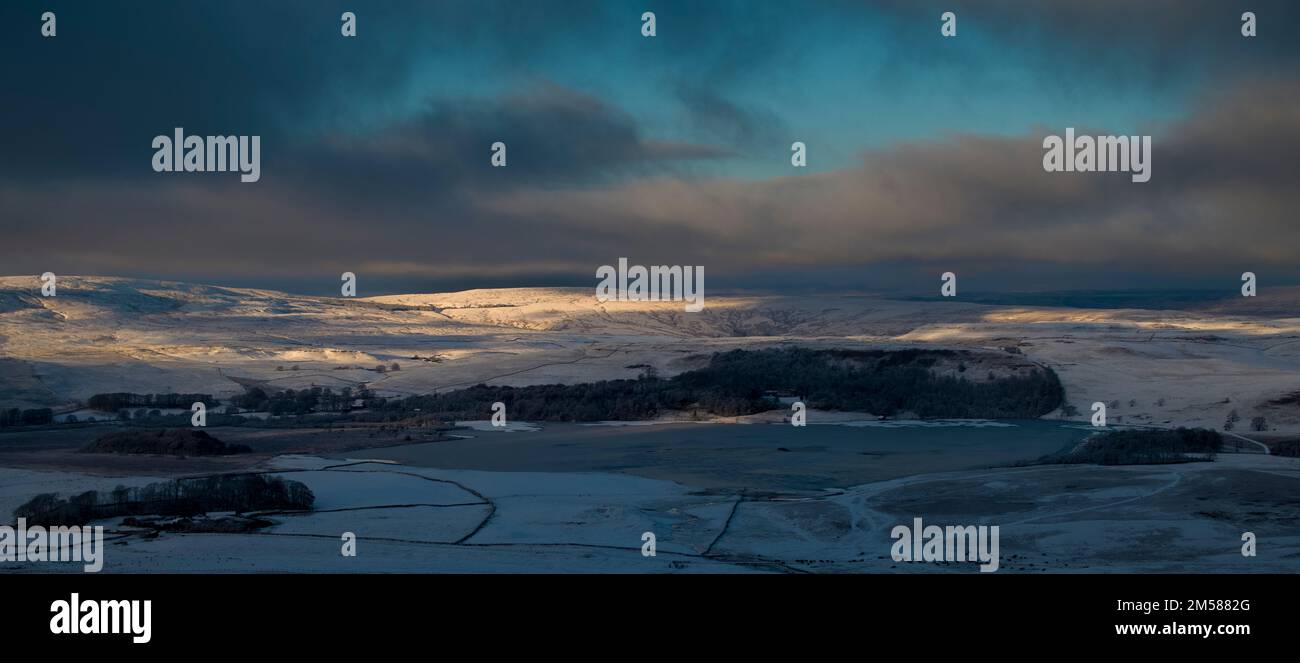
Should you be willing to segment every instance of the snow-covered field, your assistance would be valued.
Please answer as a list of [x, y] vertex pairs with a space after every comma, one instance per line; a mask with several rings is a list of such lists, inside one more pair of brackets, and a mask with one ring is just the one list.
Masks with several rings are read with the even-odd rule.
[[[72, 406], [96, 392], [207, 392], [224, 398], [255, 382], [274, 388], [369, 386], [380, 394], [403, 395], [486, 383], [522, 385], [634, 377], [650, 367], [665, 377], [701, 365], [712, 351], [792, 342], [815, 347], [930, 347], [983, 348], [1053, 367], [1062, 378], [1069, 402], [1085, 417], [1094, 400], [1115, 404], [1107, 414], [1124, 422], [1219, 427], [1232, 409], [1241, 416], [1239, 431], [1255, 416], [1264, 416], [1271, 431], [1300, 432], [1300, 404], [1270, 404], [1300, 389], [1300, 289], [1264, 289], [1258, 298], [1230, 300], [1190, 310], [1102, 309], [987, 305], [954, 301], [893, 301], [872, 296], [711, 296], [704, 312], [688, 314], [673, 302], [596, 302], [592, 290], [547, 288], [488, 290], [351, 299], [292, 295], [270, 291], [96, 277], [61, 276], [57, 297], [40, 297], [36, 277], [0, 277], [0, 406]], [[378, 369], [396, 362], [401, 370]]]
[[[1107, 402], [1110, 423], [1219, 427], [1235, 409], [1242, 435], [1253, 417], [1264, 417], [1272, 435], [1300, 433], [1300, 290], [1263, 290], [1257, 300], [1232, 300], [1179, 310], [996, 306], [957, 301], [896, 301], [873, 297], [709, 296], [706, 311], [689, 315], [676, 303], [597, 303], [589, 289], [518, 289], [346, 299], [178, 283], [61, 275], [57, 297], [41, 297], [36, 277], [0, 277], [0, 407], [50, 407], [82, 417], [85, 398], [99, 392], [196, 392], [228, 397], [246, 388], [368, 387], [385, 396], [424, 393], [485, 383], [523, 385], [674, 374], [703, 365], [713, 351], [791, 343], [811, 347], [870, 348], [927, 347], [989, 350], [997, 360], [974, 368], [977, 375], [1039, 363], [1057, 370], [1081, 422], [1094, 401]], [[934, 524], [999, 525], [1005, 571], [1295, 571], [1300, 557], [1300, 509], [1291, 497], [1300, 487], [1300, 460], [1256, 453], [1224, 454], [1214, 463], [1139, 467], [1051, 466], [1017, 467], [928, 466], [894, 449], [880, 456], [839, 449], [833, 461], [871, 463], [890, 472], [832, 485], [811, 474], [795, 490], [768, 486], [816, 466], [821, 441], [794, 448], [679, 449], [678, 465], [701, 459], [718, 465], [673, 467], [662, 448], [603, 447], [592, 472], [534, 462], [549, 448], [589, 449], [571, 440], [552, 440], [515, 464], [455, 470], [390, 449], [354, 452], [352, 460], [280, 455], [263, 469], [305, 482], [318, 497], [315, 513], [273, 515], [277, 525], [251, 534], [128, 535], [107, 546], [107, 571], [609, 571], [636, 572], [971, 571], [966, 565], [901, 564], [889, 558], [890, 528], [919, 516]], [[0, 516], [40, 492], [72, 493], [146, 483], [198, 465], [198, 460], [164, 459], [169, 469], [102, 476], [109, 468], [61, 465], [58, 471], [0, 468]], [[924, 427], [970, 448], [1000, 430], [1001, 422], [865, 422], [860, 414], [810, 412], [810, 428], [903, 434]], [[487, 421], [477, 421], [464, 436], [435, 445], [444, 451], [497, 434]], [[512, 421], [505, 439], [524, 444], [546, 439], [526, 423]], [[1258, 557], [1240, 556], [1241, 535], [1248, 530], [1259, 537]], [[726, 424], [780, 422], [781, 411], [726, 420]], [[358, 535], [358, 557], [339, 555], [344, 531]], [[0, 563], [0, 571], [74, 570], [59, 567]], [[658, 555], [641, 556], [644, 532], [656, 534]], [[736, 454], [764, 460], [740, 473]], [[659, 428], [624, 428], [649, 440]]]
[[[1300, 484], [1300, 459], [1233, 453], [1216, 462], [1133, 468], [1063, 466], [987, 469], [911, 476], [818, 494], [720, 494], [692, 490], [678, 483], [617, 474], [452, 471], [359, 460], [344, 462], [301, 456], [278, 459], [276, 472], [305, 483], [319, 496], [316, 513], [271, 515], [278, 525], [248, 534], [163, 534], [154, 540], [129, 535], [106, 546], [105, 572], [846, 572], [976, 572], [973, 564], [898, 563], [890, 558], [891, 528], [920, 516], [933, 525], [999, 525], [1001, 572], [1294, 572], [1300, 552], [1299, 509], [1289, 497]], [[90, 484], [91, 477], [6, 471], [5, 482], [15, 486]], [[75, 564], [6, 563], [0, 570], [18, 572], [79, 571]], [[1248, 528], [1258, 539], [1258, 557], [1240, 555], [1241, 535]], [[357, 556], [341, 555], [343, 532], [357, 535]], [[657, 555], [642, 556], [642, 534], [656, 535]]]

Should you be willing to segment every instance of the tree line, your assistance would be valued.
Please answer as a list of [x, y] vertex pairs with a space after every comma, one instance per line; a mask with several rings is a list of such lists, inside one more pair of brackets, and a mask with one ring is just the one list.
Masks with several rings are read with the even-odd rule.
[[4, 410], [0, 410], [0, 427], [36, 425], [43, 425], [52, 423], [54, 414], [52, 408], [36, 408], [28, 409], [11, 408]]
[[126, 392], [94, 394], [87, 402], [87, 408], [105, 412], [117, 412], [123, 409], [132, 408], [178, 408], [189, 409], [194, 402], [201, 402], [210, 405], [217, 401], [209, 394], [187, 393], [165, 393], [141, 394]]
[[314, 387], [298, 390], [291, 389], [269, 392], [260, 387], [254, 387], [230, 399], [230, 405], [236, 408], [251, 411], [266, 411], [275, 416], [303, 414], [315, 412], [346, 412], [351, 410], [356, 400], [373, 398], [372, 394], [364, 388], [355, 391], [350, 387], [344, 387], [337, 393], [328, 387]]
[[1177, 463], [1201, 461], [1213, 461], [1223, 447], [1223, 437], [1220, 432], [1206, 429], [1180, 428], [1173, 430], [1153, 429], [1122, 430], [1099, 433], [1091, 437], [1075, 451], [1058, 457], [1045, 457], [1041, 462], [1070, 464], [1077, 463], [1089, 463], [1103, 465], [1131, 465]]
[[867, 412], [888, 417], [904, 413], [923, 418], [1034, 418], [1055, 410], [1063, 401], [1064, 391], [1054, 371], [1040, 366], [1019, 375], [977, 381], [936, 374], [932, 369], [940, 359], [960, 359], [968, 353], [944, 350], [847, 351], [782, 348], [715, 353], [706, 367], [663, 379], [646, 372], [639, 378], [566, 385], [557, 384], [520, 387], [478, 385], [467, 389], [376, 402], [379, 414], [405, 415], [415, 411], [448, 419], [483, 419], [493, 402], [503, 402], [514, 419], [536, 421], [647, 420], [667, 411], [698, 410], [721, 416], [745, 415], [780, 408], [773, 394], [787, 394], [800, 398], [811, 408]]
[[[974, 361], [979, 355], [966, 351], [931, 349], [873, 350], [817, 350], [794, 347], [714, 353], [706, 367], [665, 379], [648, 369], [639, 378], [521, 387], [479, 385], [449, 392], [392, 399], [379, 398], [367, 389], [317, 387], [271, 391], [258, 386], [230, 399], [224, 413], [210, 412], [208, 423], [226, 425], [271, 425], [273, 421], [256, 422], [237, 416], [241, 410], [265, 411], [276, 417], [335, 412], [335, 420], [395, 421], [418, 417], [446, 420], [486, 419], [494, 402], [505, 402], [512, 419], [534, 421], [646, 420], [671, 411], [691, 411], [721, 416], [739, 416], [781, 408], [779, 396], [793, 396], [815, 409], [867, 412], [882, 416], [908, 415], [923, 418], [1035, 418], [1057, 409], [1063, 402], [1064, 390], [1052, 369], [1038, 366], [1014, 375], [973, 380], [966, 377], [967, 360]], [[161, 395], [103, 394], [91, 398], [104, 406], [145, 402], [157, 404]], [[169, 417], [138, 409], [135, 418], [146, 425], [172, 425]], [[206, 395], [171, 395], [169, 402], [182, 402], [187, 409], [193, 398], [214, 405], [217, 401]], [[943, 375], [933, 369], [941, 362], [958, 365], [957, 375]]]
[[226, 474], [153, 483], [140, 487], [119, 486], [106, 495], [93, 490], [64, 498], [55, 493], [39, 494], [14, 510], [14, 518], [25, 518], [30, 525], [53, 526], [83, 525], [97, 519], [141, 515], [189, 516], [215, 511], [310, 510], [315, 498], [311, 490], [301, 482], [260, 474]]

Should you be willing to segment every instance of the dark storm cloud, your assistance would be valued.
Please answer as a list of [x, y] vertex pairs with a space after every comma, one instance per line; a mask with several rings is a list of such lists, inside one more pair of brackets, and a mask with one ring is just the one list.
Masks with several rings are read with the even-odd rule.
[[[263, 273], [283, 278], [314, 270], [327, 275], [347, 270], [374, 276], [437, 279], [526, 277], [547, 274], [575, 281], [623, 255], [650, 264], [703, 264], [721, 281], [772, 271], [810, 275], [848, 265], [906, 264], [982, 270], [1002, 286], [1032, 287], [1043, 262], [1091, 276], [1075, 287], [1105, 287], [1111, 274], [1153, 273], [1176, 277], [1217, 274], [1230, 281], [1245, 269], [1294, 277], [1300, 230], [1293, 217], [1300, 195], [1291, 185], [1300, 150], [1300, 89], [1295, 81], [1257, 80], [1213, 96], [1202, 111], [1155, 133], [1151, 183], [1135, 184], [1124, 174], [1060, 174], [1041, 170], [1043, 133], [1013, 138], [958, 135], [866, 152], [860, 166], [830, 173], [756, 181], [660, 176], [625, 180], [598, 187], [554, 187], [543, 182], [502, 188], [471, 178], [459, 183], [455, 206], [447, 196], [400, 192], [407, 209], [376, 224], [368, 208], [342, 206], [328, 184], [202, 186], [182, 178], [148, 201], [111, 187], [71, 197], [58, 187], [42, 192], [2, 190], [4, 205], [33, 220], [35, 228], [16, 238], [18, 250], [58, 255], [69, 266], [79, 260], [113, 273], [129, 269], [143, 254], [162, 271]], [[86, 233], [83, 219], [120, 218], [111, 235]], [[158, 218], [188, 218], [187, 228], [212, 228], [210, 233], [179, 232]], [[1016, 264], [1034, 266], [1027, 275]]]
[[[390, 2], [370, 3], [311, 0], [278, 0], [270, 2], [144, 0], [124, 3], [53, 0], [44, 3], [6, 2], [0, 9], [5, 35], [0, 41], [0, 58], [7, 64], [1, 77], [7, 97], [22, 102], [0, 104], [0, 126], [6, 127], [0, 176], [37, 178], [146, 171], [149, 163], [138, 158], [153, 136], [179, 126], [200, 134], [254, 134], [272, 138], [292, 137], [313, 126], [356, 125], [403, 90], [423, 61], [455, 61], [476, 44], [489, 44], [490, 57], [502, 60], [537, 56], [566, 38], [562, 31], [537, 29], [558, 5], [484, 0], [471, 3]], [[598, 0], [573, 1], [558, 25], [572, 31], [590, 30]], [[362, 39], [339, 39], [340, 13], [350, 9], [360, 12]], [[48, 9], [57, 13], [59, 37], [45, 40], [38, 33], [40, 13]], [[471, 76], [478, 63], [466, 61], [465, 72]]]
[[[264, 138], [263, 178], [255, 185], [241, 184], [235, 176], [149, 173], [129, 179], [52, 178], [40, 182], [0, 181], [0, 205], [23, 223], [6, 247], [14, 272], [38, 267], [69, 273], [143, 273], [221, 279], [225, 273], [285, 278], [304, 272], [368, 271], [375, 273], [503, 275], [538, 271], [558, 273], [571, 267], [518, 252], [502, 265], [504, 242], [519, 242], [532, 249], [557, 242], [554, 230], [495, 217], [483, 202], [516, 190], [553, 190], [609, 184], [624, 178], [672, 173], [678, 164], [727, 156], [715, 147], [645, 138], [629, 115], [593, 97], [554, 84], [545, 83], [500, 98], [430, 101], [423, 112], [403, 122], [366, 133], [323, 132], [317, 135], [273, 137], [288, 143], [278, 147]], [[490, 166], [491, 145], [499, 140], [508, 144], [508, 168]], [[428, 258], [451, 251], [454, 260]]]
[[[361, 196], [427, 201], [431, 192], [469, 192], [486, 187], [504, 190], [526, 185], [594, 185], [633, 175], [652, 174], [679, 162], [728, 156], [726, 151], [715, 147], [649, 139], [642, 135], [634, 120], [623, 111], [589, 95], [546, 82], [498, 99], [431, 100], [423, 113], [398, 124], [367, 134], [331, 134], [316, 136], [289, 155], [288, 177], [302, 187], [339, 191], [351, 189]], [[491, 166], [491, 146], [498, 141], [507, 145], [507, 169]]]
[[[329, 292], [343, 270], [399, 288], [590, 282], [595, 267], [626, 256], [644, 264], [705, 264], [712, 279], [733, 285], [815, 283], [869, 273], [879, 280], [946, 269], [983, 269], [1001, 287], [1031, 288], [1043, 275], [1078, 274], [1074, 287], [1102, 287], [1136, 274], [1233, 279], [1246, 268], [1296, 278], [1300, 231], [1293, 217], [1300, 132], [1295, 3], [1255, 2], [1262, 37], [1243, 41], [1236, 30], [1241, 9], [1231, 2], [960, 2], [473, 2], [364, 4], [358, 41], [337, 38], [338, 14], [358, 2], [282, 1], [266, 3], [188, 2], [3, 4], [0, 17], [12, 36], [0, 41], [6, 103], [0, 105], [0, 263], [0, 273], [89, 273], [167, 277]], [[739, 153], [766, 152], [785, 160], [795, 122], [754, 101], [777, 71], [797, 69], [816, 48], [854, 40], [855, 28], [880, 21], [898, 40], [886, 76], [911, 77], [938, 63], [960, 73], [961, 56], [935, 48], [939, 12], [959, 11], [962, 29], [975, 28], [1044, 61], [1038, 84], [1070, 88], [1076, 72], [1138, 88], [1160, 84], [1164, 75], [1200, 78], [1198, 95], [1168, 124], [1156, 125], [1152, 182], [1136, 185], [1123, 176], [1046, 174], [1040, 169], [1042, 135], [1063, 125], [1009, 136], [980, 135], [935, 125], [928, 139], [886, 143], [847, 168], [789, 177], [739, 176], [705, 166], [731, 163]], [[155, 174], [149, 170], [150, 139], [179, 125], [197, 133], [263, 135], [262, 181], [248, 186], [227, 175]], [[642, 3], [658, 12], [664, 39], [629, 58], [609, 47], [637, 29]], [[658, 95], [602, 95], [550, 78], [551, 69], [624, 87], [660, 86]], [[669, 108], [681, 110], [688, 130], [666, 136], [648, 129], [644, 117]], [[60, 13], [59, 39], [41, 40], [35, 19], [46, 7]], [[491, 169], [489, 145], [498, 140], [508, 144], [510, 167]], [[421, 69], [430, 62], [453, 63], [445, 87]], [[828, 86], [851, 80], [856, 61], [829, 72]], [[850, 135], [839, 150], [862, 152]], [[637, 107], [645, 97], [662, 106]]]
[[[1018, 138], [958, 135], [866, 152], [861, 166], [830, 173], [757, 182], [660, 179], [591, 192], [535, 192], [505, 197], [492, 209], [569, 228], [567, 235], [613, 223], [627, 230], [625, 249], [714, 265], [714, 275], [751, 272], [757, 266], [781, 269], [907, 261], [939, 267], [964, 265], [1004, 273], [1002, 286], [1015, 285], [1013, 264], [1051, 263], [1093, 275], [1075, 287], [1115, 285], [1111, 275], [1143, 273], [1176, 279], [1216, 273], [1231, 282], [1242, 270], [1270, 271], [1272, 276], [1296, 279], [1300, 228], [1293, 220], [1300, 193], [1292, 184], [1300, 163], [1300, 84], [1292, 78], [1254, 80], [1211, 94], [1201, 112], [1155, 131], [1152, 181], [1136, 185], [1125, 174], [1068, 174], [1043, 172], [1041, 138], [1064, 129], [1055, 126]], [[1019, 281], [1021, 287], [1033, 286], [1032, 278]]]

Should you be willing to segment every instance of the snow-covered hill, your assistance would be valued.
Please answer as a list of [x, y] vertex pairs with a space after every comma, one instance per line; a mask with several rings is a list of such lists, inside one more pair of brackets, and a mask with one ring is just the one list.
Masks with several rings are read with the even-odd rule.
[[0, 407], [47, 405], [69, 408], [95, 393], [114, 391], [237, 393], [251, 383], [276, 388], [368, 386], [382, 394], [411, 394], [488, 382], [517, 385], [634, 377], [650, 366], [666, 376], [701, 365], [712, 351], [784, 343], [815, 346], [872, 347], [926, 346], [988, 348], [1052, 366], [1063, 377], [1069, 401], [1085, 413], [1092, 401], [1119, 402], [1108, 414], [1132, 422], [1219, 426], [1232, 408], [1246, 420], [1262, 414], [1275, 429], [1300, 430], [1300, 405], [1275, 402], [1300, 389], [1300, 289], [1274, 290], [1252, 300], [1231, 300], [1193, 310], [1087, 309], [986, 305], [952, 301], [898, 301], [862, 296], [709, 295], [702, 313], [685, 313], [681, 302], [633, 303], [597, 302], [593, 289], [527, 288], [354, 298], [302, 296], [272, 291], [106, 277], [60, 276], [56, 297], [42, 297], [36, 276], [0, 277]]

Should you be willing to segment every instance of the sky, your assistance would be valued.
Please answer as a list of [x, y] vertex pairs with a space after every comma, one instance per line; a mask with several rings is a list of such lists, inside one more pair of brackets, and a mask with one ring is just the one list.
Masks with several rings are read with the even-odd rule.
[[[1242, 271], [1256, 271], [1261, 284], [1299, 284], [1300, 4], [1288, 1], [822, 0], [487, 0], [441, 1], [227, 0], [74, 2], [11, 0], [0, 7], [0, 274], [78, 274], [170, 279], [320, 294], [337, 291], [342, 271], [356, 273], [359, 295], [535, 285], [594, 286], [601, 264], [702, 265], [709, 288], [931, 294], [944, 271], [954, 271], [966, 290], [1238, 288]], [[1042, 139], [1068, 127], [1087, 134], [1152, 135], [1152, 179], [1136, 184], [1124, 173], [1044, 173]], [[193, 135], [260, 135], [261, 179], [244, 184], [235, 173], [154, 173], [152, 140], [178, 127]], [[1257, 37], [1241, 37], [1241, 12], [1257, 14]], [[57, 36], [41, 37], [41, 13], [56, 12]], [[492, 143], [507, 144], [507, 167], [491, 167]], [[944, 11], [957, 14], [957, 36], [939, 34]], [[339, 34], [344, 10], [357, 16], [357, 36]], [[807, 167], [790, 165], [794, 141], [807, 145]], [[644, 11], [655, 12], [656, 36], [641, 35]]]

